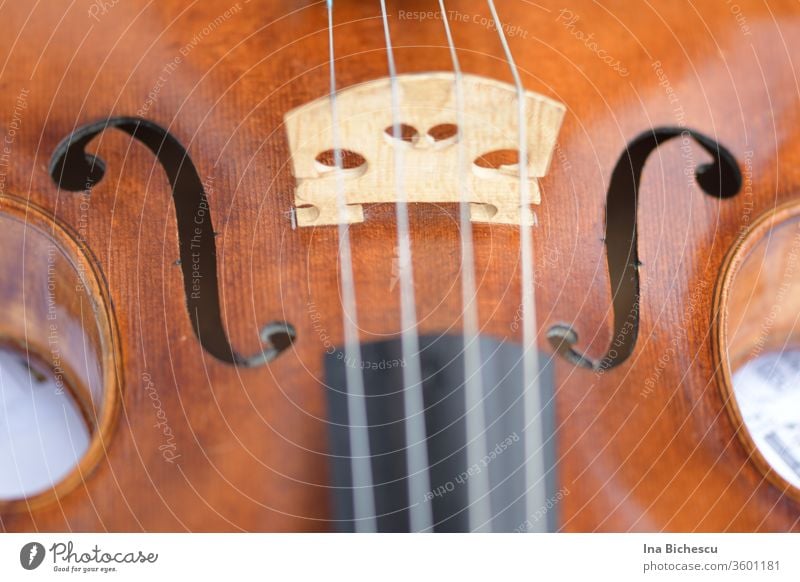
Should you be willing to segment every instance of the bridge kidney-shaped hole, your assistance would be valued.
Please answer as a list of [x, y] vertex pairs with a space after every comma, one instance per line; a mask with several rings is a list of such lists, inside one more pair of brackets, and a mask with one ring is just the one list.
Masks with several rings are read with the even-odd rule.
[[321, 173], [329, 173], [337, 170], [337, 162], [341, 165], [341, 170], [345, 175], [352, 176], [357, 176], [361, 175], [366, 171], [367, 163], [366, 159], [360, 154], [351, 150], [343, 149], [339, 149], [339, 161], [337, 158], [335, 149], [329, 149], [318, 154], [315, 159], [315, 163], [317, 170]]
[[407, 124], [400, 124], [396, 127], [392, 124], [384, 129], [384, 136], [391, 144], [401, 144], [411, 146], [419, 140], [419, 131], [414, 127]]
[[458, 139], [459, 130], [457, 124], [447, 123], [439, 124], [430, 128], [427, 133], [428, 139], [438, 148], [445, 147], [455, 143]]
[[519, 154], [518, 150], [510, 149], [502, 149], [488, 152], [482, 154], [473, 160], [473, 171], [478, 175], [490, 177], [498, 173], [511, 174], [516, 174], [519, 160]]
[[0, 311], [0, 468], [0, 512], [23, 510], [63, 496], [89, 474], [108, 446], [119, 397], [118, 344], [107, 295], [93, 264], [73, 237], [38, 209], [9, 196], [0, 196], [0, 300], [5, 308]]

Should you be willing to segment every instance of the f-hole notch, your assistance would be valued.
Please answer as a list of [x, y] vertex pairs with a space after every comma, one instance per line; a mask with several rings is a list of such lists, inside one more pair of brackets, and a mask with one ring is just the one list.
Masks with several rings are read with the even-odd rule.
[[712, 162], [696, 168], [695, 179], [705, 194], [720, 199], [732, 198], [741, 190], [742, 176], [736, 160], [729, 150], [711, 138], [694, 130], [676, 127], [661, 127], [643, 133], [629, 143], [614, 169], [607, 194], [605, 242], [613, 302], [614, 324], [612, 339], [604, 357], [597, 361], [577, 351], [578, 334], [571, 326], [564, 324], [552, 326], [548, 331], [548, 338], [554, 350], [575, 365], [595, 370], [610, 369], [623, 363], [632, 353], [635, 347], [639, 329], [640, 287], [637, 224], [639, 190], [644, 166], [651, 153], [664, 143], [678, 136], [693, 140], [712, 157]]
[[104, 160], [86, 152], [86, 146], [99, 134], [109, 128], [115, 128], [125, 132], [145, 145], [156, 157], [166, 173], [171, 186], [176, 215], [179, 240], [180, 262], [183, 278], [186, 304], [193, 329], [202, 347], [210, 354], [221, 361], [242, 367], [253, 367], [269, 363], [295, 340], [296, 334], [295, 328], [287, 322], [276, 321], [263, 326], [260, 332], [262, 351], [250, 356], [240, 355], [231, 345], [222, 322], [217, 272], [215, 235], [206, 192], [196, 169], [186, 150], [174, 136], [162, 127], [145, 119], [133, 117], [115, 117], [107, 120], [81, 126], [63, 140], [55, 149], [49, 167], [51, 177], [61, 189], [72, 191], [86, 191], [102, 180], [106, 167]]

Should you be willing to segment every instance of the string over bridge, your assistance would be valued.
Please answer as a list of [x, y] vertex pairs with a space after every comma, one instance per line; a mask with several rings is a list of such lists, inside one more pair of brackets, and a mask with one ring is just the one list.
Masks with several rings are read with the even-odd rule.
[[[518, 163], [518, 113], [516, 89], [511, 85], [476, 75], [463, 75], [463, 109], [457, 118], [453, 73], [399, 74], [401, 127], [393, 133], [390, 78], [382, 78], [353, 86], [337, 92], [338, 139], [342, 153], [341, 167], [337, 168], [333, 153], [333, 125], [328, 95], [288, 112], [285, 117], [296, 185], [295, 198], [298, 226], [338, 225], [340, 217], [336, 201], [338, 173], [343, 173], [347, 223], [364, 222], [363, 203], [392, 203], [396, 201], [394, 148], [403, 148], [402, 162], [405, 196], [410, 203], [459, 203], [462, 196], [459, 185], [463, 184], [471, 204], [471, 221], [501, 224], [533, 224], [533, 214], [529, 208], [520, 209], [520, 183]], [[532, 204], [541, 203], [538, 181], [547, 172], [565, 111], [561, 103], [532, 92], [526, 92], [528, 151], [527, 162]], [[463, 127], [455, 125], [459, 118]]]

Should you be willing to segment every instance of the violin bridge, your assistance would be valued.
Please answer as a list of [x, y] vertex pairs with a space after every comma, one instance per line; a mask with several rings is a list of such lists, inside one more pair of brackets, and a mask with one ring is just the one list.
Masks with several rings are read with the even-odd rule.
[[[396, 156], [399, 152], [404, 198], [410, 203], [459, 203], [464, 195], [471, 205], [471, 221], [500, 224], [534, 224], [532, 209], [520, 207], [518, 102], [515, 86], [475, 75], [462, 75], [462, 111], [457, 111], [454, 73], [424, 73], [397, 76], [400, 98], [397, 131], [393, 126], [391, 83], [387, 77], [343, 89], [336, 94], [337, 129], [334, 134], [331, 98], [325, 96], [288, 112], [285, 117], [296, 187], [295, 194], [297, 226], [304, 227], [340, 224], [340, 213], [336, 199], [343, 188], [346, 223], [364, 222], [363, 204], [397, 202]], [[526, 91], [527, 157], [531, 204], [541, 203], [538, 181], [547, 172], [566, 108], [560, 102]], [[340, 155], [336, 157], [333, 144], [339, 142]]]

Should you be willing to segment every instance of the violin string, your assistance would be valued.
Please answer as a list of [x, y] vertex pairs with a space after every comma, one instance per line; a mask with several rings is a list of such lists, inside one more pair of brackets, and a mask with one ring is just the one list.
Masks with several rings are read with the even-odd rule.
[[[484, 390], [481, 367], [481, 353], [479, 340], [477, 294], [475, 272], [472, 223], [470, 217], [470, 207], [465, 174], [467, 170], [465, 147], [463, 142], [464, 108], [463, 76], [447, 15], [445, 0], [438, 0], [442, 16], [454, 73], [454, 90], [456, 106], [458, 177], [460, 227], [464, 353], [464, 376], [467, 467], [477, 466], [487, 453]], [[488, 471], [481, 471], [467, 480], [468, 502], [468, 531], [491, 531], [490, 483]]]
[[[416, 532], [433, 530], [433, 518], [431, 504], [423, 501], [430, 490], [430, 485], [422, 379], [413, 274], [408, 209], [403, 180], [403, 159], [402, 146], [394, 148], [394, 165], [396, 197], [396, 208], [401, 316], [401, 336], [402, 356], [405, 363], [403, 370], [403, 386], [409, 507], [410, 530]], [[381, 0], [381, 10], [390, 77], [393, 137], [398, 143], [402, 138], [400, 111], [400, 92], [385, 0]]]
[[493, 0], [487, 0], [516, 88], [518, 104], [519, 149], [518, 156], [521, 219], [520, 224], [520, 258], [522, 265], [523, 372], [523, 396], [525, 475], [525, 508], [526, 524], [535, 512], [546, 504], [546, 492], [544, 484], [545, 470], [543, 448], [543, 433], [541, 407], [540, 366], [536, 340], [537, 330], [534, 279], [534, 255], [532, 227], [526, 224], [526, 215], [530, 208], [530, 185], [528, 179], [527, 121], [525, 95], [518, 68], [508, 43], [504, 29]]
[[345, 385], [349, 423], [348, 434], [350, 449], [353, 496], [354, 528], [359, 532], [376, 532], [377, 528], [366, 399], [361, 361], [362, 355], [359, 340], [356, 297], [349, 230], [347, 219], [342, 153], [340, 140], [335, 67], [333, 21], [333, 0], [327, 0], [330, 84], [330, 101], [332, 124], [332, 136], [336, 177], [341, 286], [342, 290], [345, 362]]

